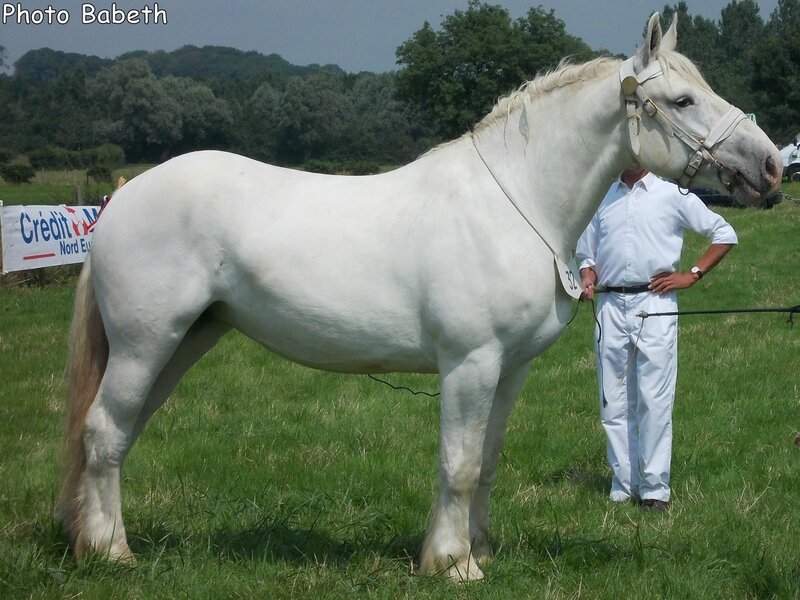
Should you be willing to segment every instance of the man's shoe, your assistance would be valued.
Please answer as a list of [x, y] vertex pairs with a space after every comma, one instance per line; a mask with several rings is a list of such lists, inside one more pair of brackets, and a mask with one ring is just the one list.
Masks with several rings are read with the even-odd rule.
[[666, 512], [669, 508], [669, 503], [667, 502], [655, 499], [646, 499], [642, 501], [640, 506], [640, 510], [644, 512]]

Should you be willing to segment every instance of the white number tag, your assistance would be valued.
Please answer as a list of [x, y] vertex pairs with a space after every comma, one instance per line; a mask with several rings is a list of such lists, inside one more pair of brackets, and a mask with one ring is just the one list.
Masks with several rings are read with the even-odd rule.
[[575, 299], [579, 299], [581, 294], [580, 277], [578, 273], [577, 266], [574, 259], [571, 259], [569, 265], [562, 260], [555, 253], [553, 254], [556, 268], [562, 285], [567, 294]]

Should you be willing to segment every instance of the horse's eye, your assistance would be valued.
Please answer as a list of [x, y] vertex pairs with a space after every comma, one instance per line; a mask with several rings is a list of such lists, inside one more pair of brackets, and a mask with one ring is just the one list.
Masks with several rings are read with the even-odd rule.
[[690, 97], [681, 97], [673, 103], [680, 108], [686, 108], [694, 104], [694, 100]]

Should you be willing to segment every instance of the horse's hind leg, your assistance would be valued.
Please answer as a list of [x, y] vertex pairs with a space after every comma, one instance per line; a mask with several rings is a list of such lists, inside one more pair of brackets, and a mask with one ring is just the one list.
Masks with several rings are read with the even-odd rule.
[[149, 418], [167, 398], [186, 370], [213, 346], [228, 327], [218, 322], [201, 319], [193, 325], [175, 348], [174, 340], [181, 337], [174, 332], [162, 338], [174, 342], [141, 344], [135, 353], [129, 351], [111, 352], [109, 363], [96, 399], [88, 413], [84, 433], [87, 462], [83, 485], [83, 514], [85, 518], [81, 539], [76, 540], [76, 547], [79, 557], [88, 550], [114, 560], [129, 561], [133, 558], [128, 547], [121, 512], [120, 477], [122, 464], [130, 448]]
[[122, 465], [132, 442], [134, 427], [154, 380], [163, 363], [124, 353], [115, 353], [112, 348], [107, 367], [97, 394], [86, 416], [83, 432], [83, 440], [85, 451], [85, 466], [80, 486], [78, 499], [80, 520], [75, 541], [76, 556], [79, 560], [89, 552], [95, 552], [111, 560], [130, 561], [132, 557], [128, 548], [121, 512], [120, 475]]
[[209, 313], [204, 313], [191, 327], [172, 356], [155, 381], [148, 396], [144, 406], [140, 412], [134, 428], [132, 443], [137, 439], [149, 419], [164, 403], [187, 371], [215, 345], [222, 336], [230, 330], [230, 326], [214, 319]]

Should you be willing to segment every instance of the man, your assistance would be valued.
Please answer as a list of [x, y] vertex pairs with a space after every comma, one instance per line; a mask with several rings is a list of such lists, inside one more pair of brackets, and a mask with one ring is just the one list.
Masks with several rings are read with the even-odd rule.
[[[615, 503], [640, 498], [642, 511], [664, 511], [669, 507], [672, 433], [671, 421], [677, 374], [677, 317], [661, 317], [644, 320], [636, 316], [641, 312], [668, 312], [677, 310], [676, 291], [691, 287], [719, 263], [738, 240], [733, 228], [721, 217], [711, 211], [693, 194], [684, 195], [676, 185], [660, 179], [640, 167], [625, 170], [609, 190], [576, 247], [582, 282], [582, 301], [598, 297], [597, 316], [599, 327], [596, 351], [602, 422], [607, 436], [607, 454], [612, 473], [610, 497]], [[689, 271], [680, 271], [680, 257], [685, 229], [705, 235], [710, 241], [709, 247]]]

